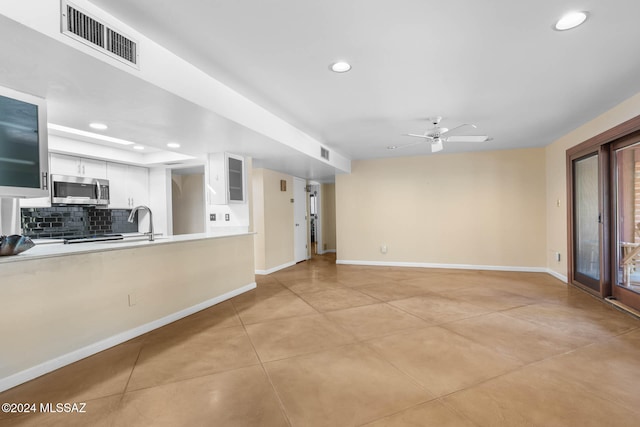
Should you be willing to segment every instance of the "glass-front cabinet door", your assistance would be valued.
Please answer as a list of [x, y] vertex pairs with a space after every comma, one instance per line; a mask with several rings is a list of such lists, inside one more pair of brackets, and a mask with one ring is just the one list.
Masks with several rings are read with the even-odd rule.
[[615, 249], [614, 257], [615, 261], [613, 296], [624, 304], [640, 310], [640, 139], [626, 142], [624, 146], [614, 147], [613, 163], [614, 179], [614, 195]]

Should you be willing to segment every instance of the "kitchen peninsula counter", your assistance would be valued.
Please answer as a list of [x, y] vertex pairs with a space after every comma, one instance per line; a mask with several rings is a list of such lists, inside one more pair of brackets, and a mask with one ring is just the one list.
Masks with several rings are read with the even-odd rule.
[[63, 243], [63, 239], [42, 239], [34, 240], [36, 246], [20, 254], [11, 256], [0, 256], [0, 264], [28, 260], [62, 256], [85, 253], [109, 251], [131, 248], [152, 246], [207, 239], [229, 238], [228, 237], [256, 234], [251, 232], [225, 231], [220, 232], [198, 233], [170, 236], [156, 235], [154, 241], [149, 241], [147, 236], [142, 233], [135, 233], [123, 234], [124, 238], [120, 240], [66, 244]]
[[0, 365], [0, 391], [4, 390], [96, 353], [255, 288], [253, 233], [243, 232], [196, 234], [161, 237], [152, 242], [140, 238], [131, 240], [69, 244], [58, 243], [40, 244], [16, 256], [0, 257], [2, 280], [0, 284], [0, 334], [3, 338]]

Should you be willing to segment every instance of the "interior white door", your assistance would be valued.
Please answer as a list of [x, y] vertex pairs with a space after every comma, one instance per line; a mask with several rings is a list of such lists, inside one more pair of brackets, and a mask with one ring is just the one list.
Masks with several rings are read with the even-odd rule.
[[307, 227], [306, 190], [305, 192], [306, 180], [294, 177], [293, 183], [294, 207], [294, 255], [296, 263], [307, 259]]

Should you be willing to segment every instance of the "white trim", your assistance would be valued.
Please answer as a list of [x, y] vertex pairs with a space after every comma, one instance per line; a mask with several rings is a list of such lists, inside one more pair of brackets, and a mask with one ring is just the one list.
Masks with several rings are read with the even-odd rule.
[[256, 288], [256, 283], [254, 282], [214, 298], [208, 300], [153, 321], [123, 332], [73, 351], [56, 358], [16, 373], [4, 378], [0, 379], [0, 392], [4, 391], [80, 360], [112, 347], [185, 317], [241, 294]]
[[428, 263], [406, 262], [367, 261], [355, 260], [336, 260], [336, 264], [368, 265], [373, 266], [413, 267], [426, 268], [456, 269], [473, 270], [515, 271], [518, 272], [548, 272], [547, 268], [539, 267], [529, 267], [507, 266], [476, 265], [460, 264], [446, 264]]
[[272, 268], [267, 270], [255, 270], [255, 274], [260, 275], [267, 275], [291, 266], [295, 265], [296, 263], [295, 261], [291, 261], [293, 262], [286, 263]]
[[551, 269], [546, 269], [546, 272], [552, 276], [565, 283], [568, 283], [568, 277], [557, 272]]
[[336, 249], [329, 249], [327, 250], [322, 250], [324, 251], [320, 254], [329, 253], [336, 253]]
[[421, 263], [409, 262], [397, 262], [375, 261], [347, 260], [336, 260], [336, 264], [349, 265], [391, 266], [396, 267], [408, 267], [431, 268], [453, 269], [474, 270], [508, 271], [521, 272], [535, 272], [546, 273], [568, 284], [568, 277], [548, 268], [538, 267], [497, 266], [483, 265], [451, 264]]

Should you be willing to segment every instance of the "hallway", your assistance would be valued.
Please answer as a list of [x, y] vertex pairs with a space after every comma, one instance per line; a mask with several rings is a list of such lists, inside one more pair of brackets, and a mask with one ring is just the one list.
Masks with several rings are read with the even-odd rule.
[[86, 413], [0, 414], [0, 426], [288, 426], [521, 426], [636, 426], [640, 417], [640, 321], [613, 309], [598, 300], [543, 273], [421, 269], [335, 265], [335, 254], [325, 254], [268, 276], [257, 276], [257, 289], [0, 394], [0, 402], [86, 402]]

